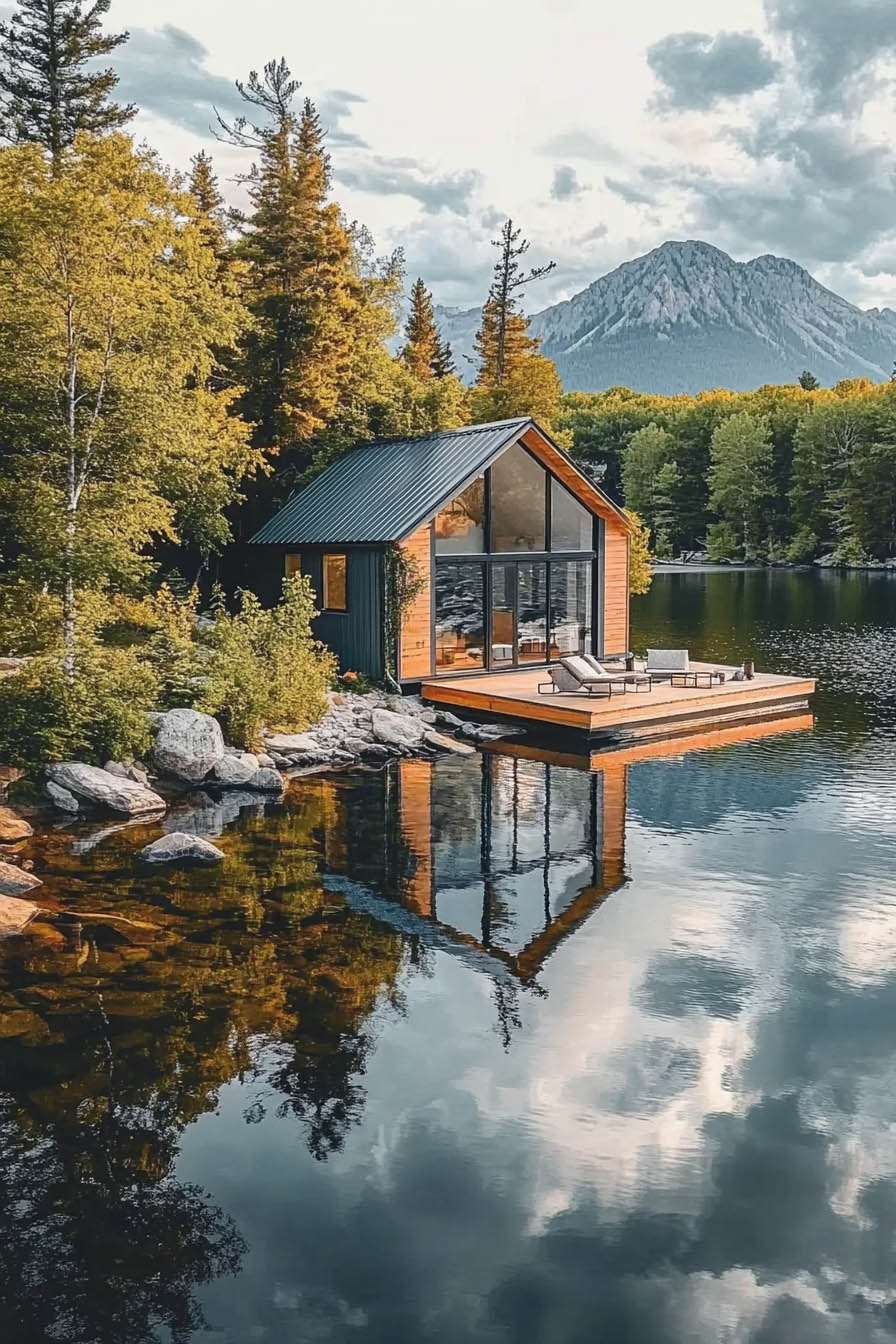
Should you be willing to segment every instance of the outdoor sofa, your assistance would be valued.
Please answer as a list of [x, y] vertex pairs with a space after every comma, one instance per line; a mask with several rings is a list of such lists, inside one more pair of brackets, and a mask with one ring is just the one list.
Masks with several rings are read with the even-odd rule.
[[724, 671], [702, 668], [698, 670], [690, 667], [688, 649], [648, 649], [645, 669], [652, 681], [667, 681], [672, 685], [683, 687], [698, 687], [702, 681], [704, 685], [711, 687], [716, 681], [720, 684], [725, 681], [726, 675]]

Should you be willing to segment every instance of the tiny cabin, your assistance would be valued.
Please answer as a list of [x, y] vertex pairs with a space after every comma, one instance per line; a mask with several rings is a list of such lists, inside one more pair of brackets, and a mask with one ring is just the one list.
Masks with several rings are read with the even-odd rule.
[[[628, 651], [630, 520], [531, 417], [373, 443], [359, 446], [329, 466], [280, 510], [250, 541], [255, 588], [268, 600], [277, 599], [284, 576], [299, 572], [309, 577], [320, 605], [314, 633], [337, 655], [342, 672], [353, 670], [379, 681], [390, 674], [407, 687], [441, 675], [489, 673], [541, 665], [579, 651], [610, 658]], [[398, 546], [408, 563], [400, 568], [415, 577], [414, 596], [394, 620], [398, 638], [390, 638], [390, 585], [396, 568], [388, 553]]]

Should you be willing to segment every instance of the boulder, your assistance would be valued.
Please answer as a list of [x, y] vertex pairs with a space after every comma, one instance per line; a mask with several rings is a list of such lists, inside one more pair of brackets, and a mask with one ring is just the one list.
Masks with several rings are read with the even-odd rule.
[[302, 755], [319, 753], [320, 749], [318, 741], [309, 733], [275, 733], [265, 735], [265, 748], [268, 753], [284, 756]]
[[436, 713], [436, 721], [443, 726], [459, 729], [465, 726], [465, 722], [449, 711], [439, 709]]
[[407, 748], [420, 747], [426, 728], [417, 718], [409, 714], [401, 714], [383, 709], [375, 709], [372, 714], [372, 732], [375, 740], [386, 745]]
[[181, 832], [175, 832], [164, 835], [140, 850], [140, 857], [145, 863], [158, 864], [180, 862], [196, 862], [207, 863], [218, 862], [224, 858], [222, 851], [202, 837]]
[[190, 709], [181, 708], [168, 711], [160, 722], [153, 751], [154, 764], [162, 772], [189, 783], [196, 783], [204, 779], [225, 754], [224, 740], [219, 724], [213, 717]]
[[26, 928], [39, 912], [39, 907], [31, 902], [9, 896], [0, 896], [0, 938], [19, 934]]
[[0, 805], [0, 843], [14, 843], [27, 838], [33, 834], [33, 829], [27, 821], [20, 817], [11, 809]]
[[[77, 762], [59, 762], [46, 767], [48, 795], [50, 784], [61, 788], [79, 800], [129, 816], [165, 810], [165, 799], [147, 787], [134, 781], [111, 774], [100, 768]], [[49, 794], [59, 804], [55, 795]]]
[[246, 752], [241, 752], [237, 754], [227, 754], [220, 759], [213, 768], [209, 777], [209, 783], [213, 783], [223, 787], [240, 787], [246, 784], [259, 770], [259, 762], [256, 755]]
[[256, 758], [259, 768], [272, 768], [275, 764], [274, 758], [266, 753], [256, 753]]
[[32, 874], [19, 867], [0, 861], [0, 897], [19, 897], [24, 893], [42, 885], [41, 881]]
[[285, 786], [285, 781], [275, 768], [258, 769], [255, 774], [247, 781], [244, 787], [250, 790], [258, 792], [283, 793]]
[[45, 780], [43, 786], [46, 796], [59, 810], [74, 814], [80, 812], [80, 805], [77, 798], [68, 790], [50, 780]]
[[460, 742], [434, 730], [428, 730], [424, 735], [423, 741], [426, 745], [438, 750], [461, 755], [476, 755], [474, 748], [468, 744]]
[[108, 773], [115, 775], [120, 778], [129, 778], [125, 764], [110, 760], [104, 764], [103, 769]]

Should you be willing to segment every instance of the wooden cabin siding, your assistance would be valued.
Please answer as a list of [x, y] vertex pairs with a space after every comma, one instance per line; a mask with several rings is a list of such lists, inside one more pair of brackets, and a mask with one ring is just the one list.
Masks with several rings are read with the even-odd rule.
[[603, 607], [603, 647], [599, 652], [604, 656], [626, 652], [629, 647], [629, 536], [619, 523], [607, 520], [604, 541]]
[[400, 639], [400, 680], [414, 680], [431, 675], [433, 669], [431, 588], [432, 572], [432, 524], [426, 524], [401, 543], [404, 553], [416, 563], [425, 582], [424, 587], [404, 614]]

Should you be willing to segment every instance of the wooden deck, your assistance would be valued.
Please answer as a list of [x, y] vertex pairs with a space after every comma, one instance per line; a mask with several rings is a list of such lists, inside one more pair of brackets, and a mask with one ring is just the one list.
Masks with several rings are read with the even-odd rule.
[[[573, 694], [538, 694], [537, 685], [548, 678], [545, 669], [527, 669], [508, 672], [427, 679], [422, 685], [423, 698], [434, 704], [486, 718], [505, 719], [534, 728], [558, 728], [582, 734], [596, 743], [622, 743], [694, 732], [716, 725], [732, 724], [805, 710], [815, 687], [815, 680], [757, 672], [752, 682], [734, 682], [729, 679], [710, 688], [684, 688], [661, 682], [648, 691], [634, 691], [592, 698]], [[691, 663], [692, 670], [716, 668], [722, 665]]]

